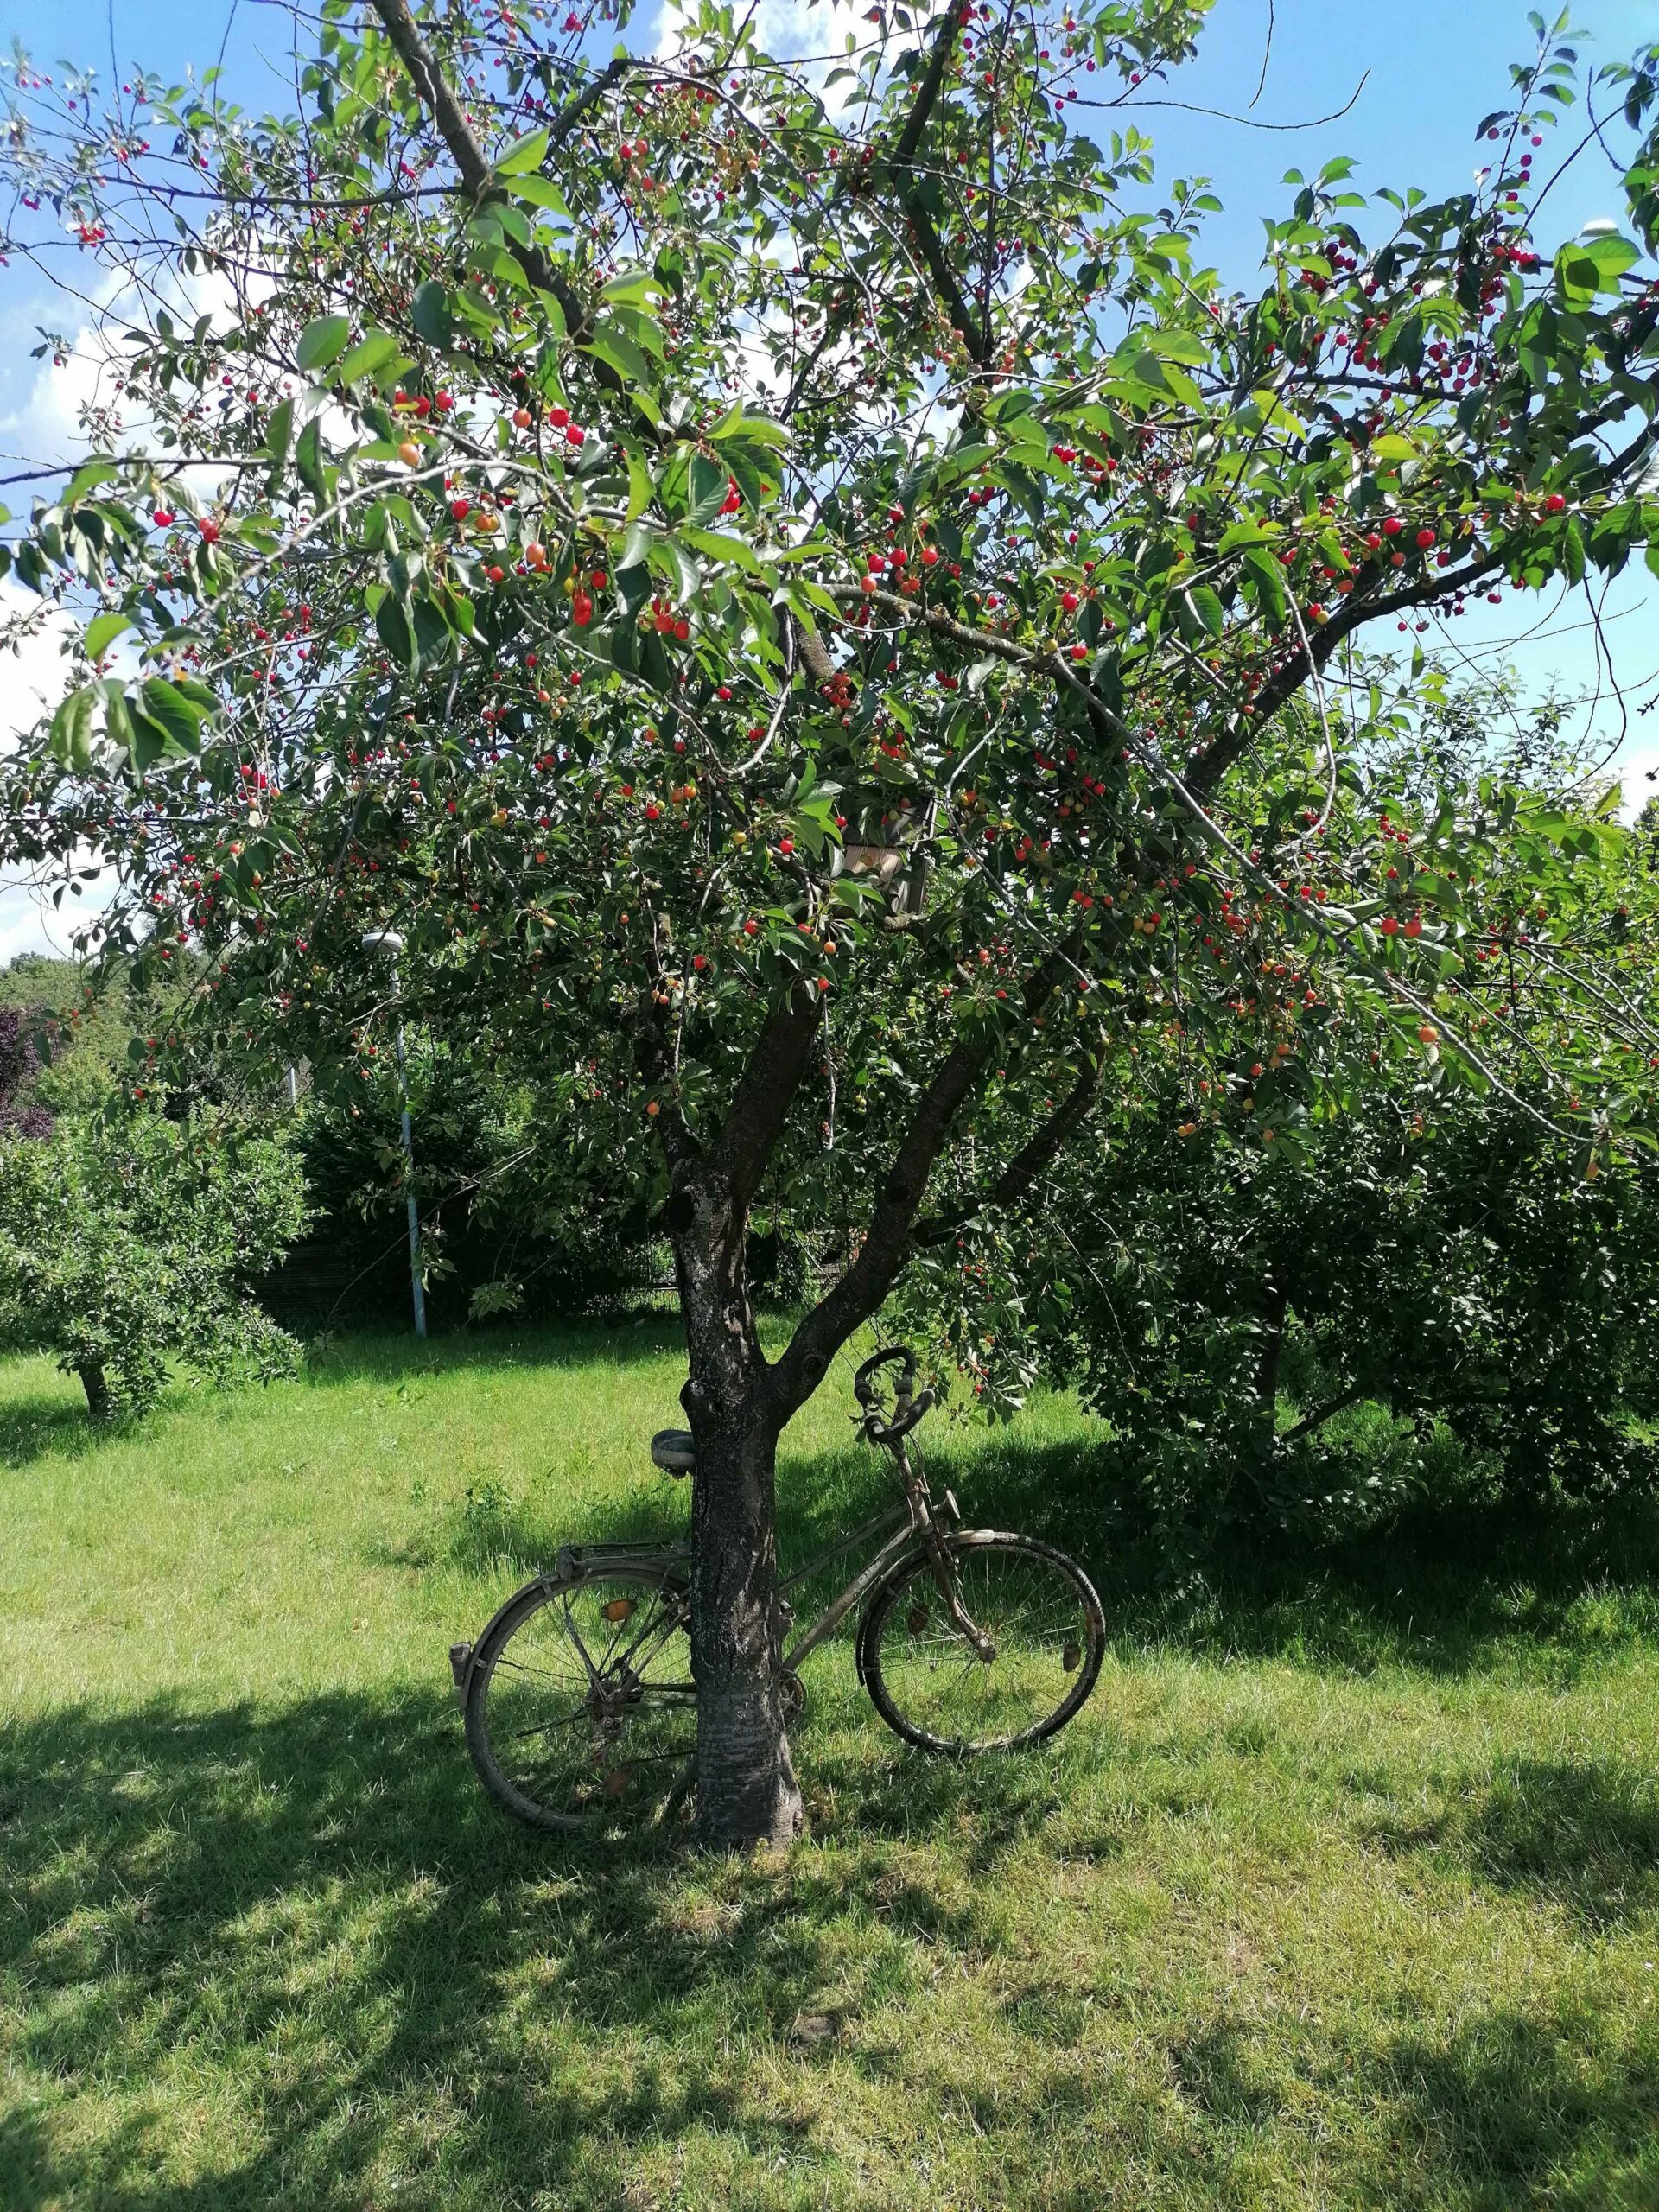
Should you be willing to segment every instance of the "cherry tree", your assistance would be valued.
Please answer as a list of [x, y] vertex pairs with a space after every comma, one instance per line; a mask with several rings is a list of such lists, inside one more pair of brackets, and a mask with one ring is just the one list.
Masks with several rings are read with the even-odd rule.
[[[1360, 193], [1333, 162], [1269, 219], [1262, 284], [1241, 296], [1205, 264], [1202, 188], [1158, 196], [1136, 99], [1192, 54], [1205, 0], [874, 8], [830, 65], [787, 64], [763, 51], [753, 13], [701, 0], [670, 54], [601, 53], [600, 10], [324, 0], [290, 113], [248, 113], [216, 87], [16, 67], [5, 149], [7, 254], [52, 273], [68, 295], [55, 358], [92, 302], [100, 378], [82, 465], [41, 492], [5, 548], [13, 576], [83, 624], [64, 702], [4, 770], [7, 859], [120, 887], [87, 937], [178, 985], [179, 1014], [273, 1066], [299, 1052], [367, 1073], [391, 1046], [385, 975], [363, 938], [395, 928], [410, 1011], [538, 1078], [560, 1153], [634, 1160], [673, 1243], [690, 1363], [701, 1834], [717, 1844], [786, 1839], [801, 1817], [780, 1686], [773, 1473], [779, 1435], [914, 1260], [987, 1212], [1017, 1213], [1107, 1088], [1160, 1074], [1192, 1103], [1226, 1095], [1231, 1141], [1266, 1150], [1387, 1058], [1432, 1055], [1445, 1083], [1500, 1087], [1596, 1159], [1643, 1141], [1655, 1040], [1644, 981], [1532, 930], [1540, 988], [1519, 1000], [1491, 944], [1573, 861], [1583, 824], [1491, 785], [1455, 808], [1414, 787], [1374, 804], [1363, 741], [1402, 710], [1369, 653], [1436, 613], [1616, 572], [1654, 542], [1656, 48], [1595, 74], [1594, 157], [1617, 145], [1629, 225], [1548, 247], [1545, 167], [1575, 111], [1578, 56], [1548, 29], [1478, 131], [1489, 167], [1456, 198]], [[844, 1266], [768, 1359], [748, 1296], [745, 1238], [758, 1198], [783, 1172], [852, 1224]], [[1224, 1081], [1242, 1034], [1275, 1039], [1249, 1093]]]

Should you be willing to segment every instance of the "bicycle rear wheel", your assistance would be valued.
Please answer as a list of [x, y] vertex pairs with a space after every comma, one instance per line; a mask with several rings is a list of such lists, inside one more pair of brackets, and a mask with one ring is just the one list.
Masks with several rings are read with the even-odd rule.
[[859, 1629], [860, 1675], [884, 1721], [906, 1740], [931, 1751], [957, 1753], [1018, 1750], [1052, 1737], [1076, 1714], [1094, 1687], [1104, 1654], [1104, 1624], [1099, 1599], [1082, 1569], [1058, 1550], [1034, 1540], [991, 1531], [963, 1531], [944, 1539], [944, 1564], [963, 1610], [991, 1642], [990, 1656], [983, 1656], [958, 1624], [942, 1589], [931, 1554], [924, 1548], [904, 1556], [873, 1592]]
[[593, 1561], [527, 1586], [503, 1609], [480, 1640], [467, 1684], [464, 1713], [467, 1747], [484, 1785], [506, 1809], [531, 1826], [612, 1839], [655, 1824], [686, 1796], [696, 1748], [696, 1701], [690, 1662], [688, 1601], [682, 1580], [666, 1567]]

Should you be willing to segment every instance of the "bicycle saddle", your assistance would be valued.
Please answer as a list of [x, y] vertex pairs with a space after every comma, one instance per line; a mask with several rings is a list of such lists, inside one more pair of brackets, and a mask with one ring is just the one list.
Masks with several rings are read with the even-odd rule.
[[693, 1471], [696, 1463], [694, 1440], [690, 1431], [670, 1428], [657, 1433], [651, 1440], [651, 1455], [655, 1465], [675, 1475], [684, 1475]]

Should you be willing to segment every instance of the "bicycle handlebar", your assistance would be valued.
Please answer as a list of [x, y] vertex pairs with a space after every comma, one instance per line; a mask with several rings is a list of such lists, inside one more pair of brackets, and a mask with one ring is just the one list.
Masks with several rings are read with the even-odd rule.
[[[896, 1442], [911, 1431], [935, 1402], [935, 1393], [930, 1389], [914, 1393], [917, 1363], [914, 1351], [908, 1346], [896, 1345], [880, 1349], [859, 1366], [854, 1380], [855, 1395], [864, 1411], [865, 1433], [871, 1442], [886, 1445]], [[889, 1421], [881, 1417], [874, 1378], [881, 1369], [896, 1363], [901, 1370], [895, 1387], [893, 1418]]]

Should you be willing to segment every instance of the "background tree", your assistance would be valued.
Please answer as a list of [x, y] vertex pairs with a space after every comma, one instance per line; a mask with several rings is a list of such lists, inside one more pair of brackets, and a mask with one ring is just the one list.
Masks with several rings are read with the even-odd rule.
[[149, 1410], [175, 1361], [215, 1379], [245, 1368], [265, 1380], [292, 1370], [296, 1347], [256, 1303], [251, 1287], [300, 1232], [306, 1218], [302, 1180], [291, 1152], [282, 1141], [239, 1135], [205, 1114], [183, 1125], [143, 1109], [127, 1116], [65, 1122], [43, 1140], [12, 1134], [0, 1139], [0, 1338], [13, 1348], [52, 1351], [65, 1371], [79, 1376], [94, 1416]]
[[[1569, 873], [1580, 828], [1493, 790], [1477, 809], [1339, 810], [1332, 691], [1361, 683], [1356, 632], [1621, 564], [1654, 537], [1653, 50], [1614, 71], [1630, 227], [1540, 251], [1528, 217], [1576, 65], [1551, 35], [1516, 73], [1477, 187], [1446, 202], [1363, 198], [1333, 162], [1270, 222], [1261, 292], [1231, 296], [1202, 262], [1203, 191], [1150, 198], [1150, 149], [1131, 128], [1098, 145], [1074, 125], [1191, 50], [1200, 0], [1102, 0], [1056, 15], [968, 4], [875, 15], [827, 83], [764, 54], [752, 15], [703, 5], [668, 59], [592, 55], [583, 15], [327, 2], [296, 114], [253, 118], [199, 91], [22, 77], [3, 162], [17, 194], [8, 250], [38, 259], [67, 228], [99, 269], [119, 385], [88, 461], [17, 539], [14, 574], [89, 611], [80, 681], [41, 741], [7, 766], [10, 856], [117, 874], [124, 893], [100, 928], [149, 975], [192, 961], [192, 995], [226, 1045], [285, 1058], [383, 1039], [387, 1012], [361, 933], [397, 926], [413, 1012], [534, 1078], [560, 1070], [595, 1126], [653, 1138], [647, 1182], [675, 1249], [697, 1446], [693, 1611], [702, 1833], [718, 1842], [787, 1837], [800, 1813], [782, 1715], [772, 1476], [778, 1435], [914, 1256], [987, 1206], [1018, 1206], [1152, 1027], [1199, 1097], [1269, 1028], [1274, 1079], [1234, 1098], [1238, 1141], [1288, 1151], [1302, 1116], [1458, 1033], [1447, 1080], [1496, 1084], [1609, 1160], [1645, 1116], [1651, 1027], [1644, 988], [1598, 996], [1578, 947], [1538, 947], [1524, 1004], [1488, 944], [1529, 882]], [[820, 1135], [798, 1198], [849, 1224], [849, 1259], [772, 1362], [762, 1356], [745, 1272], [749, 1217], [801, 1125]], [[993, 1090], [1004, 1148], [987, 1161], [967, 1125]], [[1361, 692], [1347, 718], [1362, 734], [1395, 709]]]

